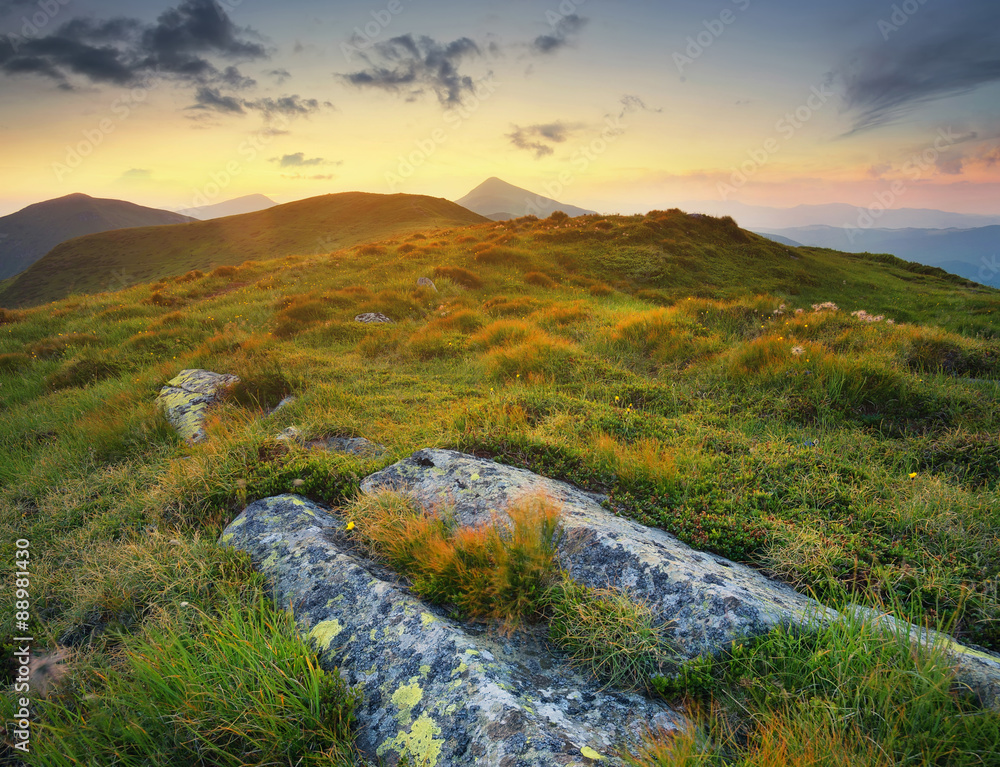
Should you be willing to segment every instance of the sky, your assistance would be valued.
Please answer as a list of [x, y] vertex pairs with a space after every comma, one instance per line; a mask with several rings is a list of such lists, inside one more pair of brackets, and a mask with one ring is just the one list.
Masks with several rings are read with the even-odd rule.
[[282, 0], [0, 0], [0, 216], [39, 201], [77, 192], [175, 210], [261, 192], [280, 203], [335, 192], [415, 193], [457, 199], [491, 175], [572, 204], [609, 213], [636, 213], [703, 199], [782, 207], [837, 202], [1000, 215], [1000, 4], [993, 0], [846, 0], [818, 3], [787, 0], [522, 0], [500, 3], [477, 0]]

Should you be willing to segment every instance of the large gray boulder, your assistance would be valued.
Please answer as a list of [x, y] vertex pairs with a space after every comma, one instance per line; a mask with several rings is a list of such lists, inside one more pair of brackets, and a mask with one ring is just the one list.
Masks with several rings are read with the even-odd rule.
[[363, 693], [359, 746], [369, 755], [393, 766], [405, 755], [411, 765], [526, 767], [558, 765], [622, 764], [615, 750], [634, 751], [645, 732], [675, 729], [681, 718], [663, 705], [636, 694], [603, 690], [548, 653], [542, 641], [522, 634], [504, 638], [471, 631], [418, 600], [367, 561], [348, 551], [342, 522], [300, 496], [286, 495], [259, 501], [247, 507], [224, 531], [219, 543], [249, 552], [255, 566], [272, 581], [278, 604], [290, 605], [302, 630], [315, 645], [325, 668], [338, 667], [349, 683], [360, 686]]
[[208, 408], [222, 400], [226, 395], [240, 380], [237, 376], [196, 369], [185, 369], [162, 387], [156, 402], [163, 410], [167, 419], [182, 437], [193, 444], [204, 440], [205, 434], [203, 427]]
[[[683, 657], [724, 651], [739, 639], [758, 636], [780, 625], [807, 629], [838, 618], [838, 613], [751, 568], [716, 555], [695, 550], [669, 534], [617, 516], [601, 507], [598, 498], [571, 486], [528, 471], [453, 451], [425, 449], [364, 479], [360, 487], [366, 494], [388, 489], [404, 492], [432, 513], [447, 509], [461, 525], [482, 525], [522, 497], [543, 494], [559, 505], [564, 532], [558, 553], [561, 566], [578, 582], [591, 586], [620, 588], [654, 608], [662, 619], [672, 621], [673, 637]], [[958, 679], [976, 691], [985, 702], [1000, 706], [1000, 657], [960, 645], [944, 637], [858, 607], [861, 616], [910, 633], [914, 642], [944, 644], [958, 672]]]

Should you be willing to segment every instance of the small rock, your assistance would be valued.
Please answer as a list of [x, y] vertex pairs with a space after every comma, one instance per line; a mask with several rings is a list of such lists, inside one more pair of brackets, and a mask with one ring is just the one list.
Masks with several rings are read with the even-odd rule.
[[298, 399], [293, 395], [288, 395], [281, 400], [270, 412], [269, 415], [276, 413], [286, 407], [294, 403]]
[[428, 287], [435, 292], [437, 292], [436, 287], [432, 280], [426, 277], [420, 277], [417, 281], [417, 285], [423, 287]]
[[365, 313], [355, 316], [354, 321], [362, 323], [393, 323], [393, 320], [381, 313]]
[[296, 426], [291, 426], [282, 431], [275, 439], [278, 441], [297, 442], [301, 442], [301, 432]]
[[183, 438], [192, 443], [198, 443], [205, 439], [203, 427], [208, 407], [221, 401], [240, 380], [236, 375], [223, 374], [197, 369], [188, 369], [182, 371], [162, 388], [156, 400], [165, 413], [167, 419]]
[[366, 457], [377, 457], [385, 454], [386, 450], [384, 446], [372, 442], [364, 438], [332, 437], [321, 439], [311, 440], [306, 443], [309, 449], [326, 450]]

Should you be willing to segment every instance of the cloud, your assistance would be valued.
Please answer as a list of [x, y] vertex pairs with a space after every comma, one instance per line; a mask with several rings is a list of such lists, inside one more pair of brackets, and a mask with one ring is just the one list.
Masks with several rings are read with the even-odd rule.
[[268, 71], [266, 74], [276, 80], [277, 84], [281, 85], [291, 77], [290, 72], [286, 69], [281, 68]]
[[575, 44], [580, 32], [590, 20], [575, 14], [571, 14], [563, 17], [553, 26], [553, 30], [550, 34], [538, 36], [530, 45], [533, 52], [539, 54], [553, 54], [564, 47]]
[[466, 61], [484, 57], [483, 49], [470, 38], [463, 37], [448, 43], [442, 43], [426, 36], [415, 37], [408, 34], [374, 44], [370, 50], [360, 52], [368, 66], [356, 72], [340, 75], [341, 80], [358, 88], [372, 88], [402, 95], [411, 101], [428, 91], [435, 94], [442, 106], [455, 106], [461, 103], [464, 96], [473, 92], [475, 84], [471, 77], [460, 72], [461, 65]]
[[564, 143], [571, 134], [583, 126], [576, 124], [568, 124], [561, 122], [523, 126], [514, 125], [514, 131], [506, 135], [515, 148], [534, 152], [536, 160], [554, 153], [554, 144]]
[[662, 108], [651, 108], [637, 95], [626, 94], [621, 97], [619, 102], [622, 106], [619, 117], [623, 117], [627, 114], [639, 111], [644, 111], [658, 113], [662, 113]]
[[952, 12], [946, 17], [927, 15], [925, 27], [932, 30], [923, 36], [918, 36], [919, 29], [912, 29], [858, 52], [852, 61], [834, 72], [834, 78], [843, 85], [846, 109], [853, 114], [852, 133], [871, 129], [897, 121], [921, 104], [969, 92], [982, 86], [1000, 81], [1000, 7], [995, 3], [979, 3], [966, 13]]
[[226, 114], [245, 114], [249, 112], [258, 112], [267, 117], [282, 116], [286, 117], [301, 116], [308, 116], [324, 108], [333, 108], [331, 102], [320, 102], [315, 99], [303, 99], [296, 94], [273, 98], [269, 97], [254, 99], [249, 99], [223, 94], [216, 88], [204, 86], [197, 89], [194, 104], [187, 109]]
[[287, 154], [280, 157], [271, 158], [270, 161], [279, 163], [279, 166], [283, 168], [290, 167], [304, 167], [335, 164], [333, 165], [341, 165], [343, 161], [330, 161], [320, 157], [306, 159], [303, 152], [299, 152], [292, 154]]
[[152, 179], [152, 171], [148, 169], [133, 168], [123, 173], [119, 180], [124, 181], [146, 181]]
[[282, 178], [294, 180], [331, 180], [335, 178], [334, 174], [309, 175], [297, 174], [282, 174]]
[[122, 17], [101, 21], [78, 17], [64, 23], [49, 35], [24, 39], [8, 35], [0, 37], [0, 71], [9, 75], [34, 74], [50, 78], [66, 89], [74, 88], [73, 79], [80, 78], [93, 84], [130, 85], [154, 75], [197, 85], [217, 84], [236, 89], [250, 88], [255, 82], [231, 64], [221, 69], [211, 60], [249, 61], [270, 57], [258, 33], [251, 29], [237, 27], [216, 0], [184, 0], [178, 5], [163, 12], [153, 24]]

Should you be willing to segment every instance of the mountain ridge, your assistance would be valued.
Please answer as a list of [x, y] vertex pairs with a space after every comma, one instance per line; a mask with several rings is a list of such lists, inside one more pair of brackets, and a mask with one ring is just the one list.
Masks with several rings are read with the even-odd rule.
[[127, 228], [185, 223], [194, 219], [182, 214], [110, 198], [96, 198], [80, 192], [32, 204], [0, 219], [0, 279], [11, 277], [27, 269], [61, 243], [80, 236]]
[[594, 214], [596, 212], [557, 201], [553, 199], [516, 186], [494, 176], [488, 179], [454, 202], [493, 220], [506, 220], [527, 215], [534, 215], [544, 218], [559, 210], [572, 217]]

